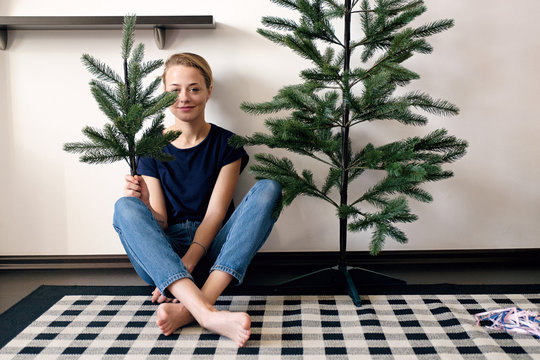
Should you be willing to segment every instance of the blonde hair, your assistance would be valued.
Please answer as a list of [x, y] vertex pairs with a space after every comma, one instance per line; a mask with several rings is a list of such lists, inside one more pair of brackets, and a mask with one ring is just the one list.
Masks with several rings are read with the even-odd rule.
[[204, 58], [199, 55], [185, 52], [172, 55], [165, 63], [165, 66], [163, 74], [161, 77], [165, 84], [165, 76], [167, 71], [173, 66], [177, 65], [181, 65], [198, 69], [204, 77], [207, 88], [209, 89], [212, 84], [212, 72], [209, 64]]

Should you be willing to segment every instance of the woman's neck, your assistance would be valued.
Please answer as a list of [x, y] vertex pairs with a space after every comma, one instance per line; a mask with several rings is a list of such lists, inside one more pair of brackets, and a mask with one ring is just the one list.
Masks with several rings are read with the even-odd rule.
[[207, 136], [210, 130], [211, 126], [210, 124], [203, 121], [204, 122], [192, 123], [181, 123], [177, 122], [169, 129], [174, 130], [180, 130], [182, 133], [179, 138], [171, 143], [178, 148], [190, 148], [195, 146], [202, 142]]

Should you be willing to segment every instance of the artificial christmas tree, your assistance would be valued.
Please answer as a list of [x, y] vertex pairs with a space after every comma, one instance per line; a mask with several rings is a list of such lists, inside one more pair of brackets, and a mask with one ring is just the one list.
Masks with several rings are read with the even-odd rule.
[[[284, 45], [312, 63], [314, 67], [301, 72], [302, 84], [283, 87], [271, 101], [263, 103], [243, 103], [243, 110], [255, 114], [268, 114], [285, 111], [287, 115], [266, 120], [265, 124], [271, 134], [256, 133], [251, 136], [233, 138], [235, 145], [265, 145], [271, 148], [280, 148], [315, 159], [327, 165], [329, 170], [319, 186], [312, 171], [297, 172], [291, 160], [267, 154], [256, 154], [257, 164], [251, 167], [257, 178], [269, 178], [278, 181], [283, 187], [283, 206], [289, 205], [300, 194], [322, 199], [336, 208], [339, 225], [340, 258], [336, 267], [322, 270], [311, 275], [320, 278], [331, 274], [330, 279], [343, 281], [355, 303], [360, 306], [360, 300], [347, 263], [347, 232], [373, 229], [370, 247], [372, 255], [380, 252], [387, 237], [404, 244], [408, 238], [395, 224], [415, 221], [418, 217], [410, 212], [407, 197], [424, 202], [432, 201], [431, 195], [419, 187], [423, 182], [443, 180], [452, 176], [452, 172], [441, 168], [443, 164], [453, 162], [465, 154], [467, 143], [447, 134], [445, 129], [436, 130], [425, 136], [409, 138], [378, 146], [369, 143], [356, 146], [359, 150], [354, 152], [349, 130], [354, 126], [368, 126], [371, 121], [397, 121], [406, 125], [425, 125], [428, 118], [411, 110], [418, 109], [439, 115], [456, 115], [459, 109], [448, 101], [432, 99], [428, 94], [418, 91], [394, 93], [420, 76], [402, 64], [415, 53], [429, 54], [433, 49], [424, 38], [453, 27], [453, 20], [441, 20], [417, 27], [411, 27], [411, 22], [427, 10], [422, 0], [346, 0], [343, 4], [334, 0], [271, 0], [276, 4], [292, 9], [299, 15], [298, 21], [274, 17], [264, 17], [262, 22], [268, 29], [258, 29], [259, 33], [277, 44]], [[387, 175], [358, 198], [349, 200], [349, 185], [368, 171], [384, 171]], [[356, 39], [351, 38], [352, 15], [357, 16], [363, 33]], [[342, 37], [335, 31], [334, 25], [340, 23], [343, 27]], [[351, 60], [359, 60], [360, 66], [351, 66]]]
[[[89, 141], [64, 144], [64, 150], [73, 153], [81, 153], [80, 161], [88, 163], [109, 163], [124, 160], [128, 163], [131, 175], [135, 175], [139, 157], [151, 157], [164, 161], [169, 161], [174, 159], [169, 155], [162, 152], [162, 148], [179, 136], [181, 132], [175, 131], [164, 132], [164, 116], [163, 111], [177, 100], [177, 95], [165, 92], [155, 97], [153, 95], [160, 85], [161, 79], [157, 78], [145, 87], [143, 81], [146, 76], [163, 65], [163, 60], [156, 60], [143, 63], [144, 51], [144, 44], [138, 44], [134, 49], [134, 30], [136, 22], [136, 16], [126, 16], [124, 20], [122, 42], [121, 46], [123, 65], [123, 76], [118, 75], [112, 68], [87, 54], [82, 55], [82, 61], [89, 71], [98, 78], [90, 82], [91, 91], [101, 110], [111, 122], [106, 124], [102, 131], [88, 126], [83, 129], [83, 133], [88, 137]], [[149, 127], [144, 127], [146, 119], [153, 119]]]

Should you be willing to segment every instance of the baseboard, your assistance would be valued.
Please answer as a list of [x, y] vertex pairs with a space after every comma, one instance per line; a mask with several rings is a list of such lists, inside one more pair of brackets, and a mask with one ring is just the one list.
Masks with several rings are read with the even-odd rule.
[[[352, 251], [348, 253], [348, 266], [370, 267], [400, 265], [425, 265], [434, 264], [457, 265], [462, 264], [523, 265], [540, 266], [540, 248], [531, 248], [529, 249], [493, 249], [471, 250], [433, 250], [411, 251], [385, 251], [377, 256], [371, 256], [368, 252], [358, 251]], [[111, 269], [132, 268], [127, 255], [59, 255], [57, 256], [0, 256], [0, 270], [64, 269]], [[252, 263], [252, 267], [273, 267], [277, 266], [298, 267], [329, 267], [337, 264], [339, 257], [339, 252], [262, 252], [256, 255]]]
[[127, 255], [41, 255], [39, 256], [0, 256], [0, 270], [22, 270], [45, 269], [105, 269], [132, 268], [132, 267]]

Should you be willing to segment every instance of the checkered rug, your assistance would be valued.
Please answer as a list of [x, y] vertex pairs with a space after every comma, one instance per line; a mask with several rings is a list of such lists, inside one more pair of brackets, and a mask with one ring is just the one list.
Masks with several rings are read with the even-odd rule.
[[220, 297], [216, 305], [220, 309], [249, 312], [252, 319], [252, 336], [245, 347], [237, 348], [231, 340], [213, 334], [195, 325], [186, 327], [167, 337], [160, 334], [155, 322], [156, 305], [150, 302], [150, 296], [134, 295], [67, 295], [63, 296], [0, 349], [0, 359], [138, 359], [143, 358], [168, 359], [417, 359], [540, 359], [540, 339], [527, 335], [512, 335], [488, 330], [484, 327], [475, 325], [474, 313], [514, 306], [532, 310], [540, 308], [540, 293], [527, 295], [519, 294], [378, 295], [362, 296], [363, 306], [357, 309], [347, 295], [251, 296], [238, 295]]

